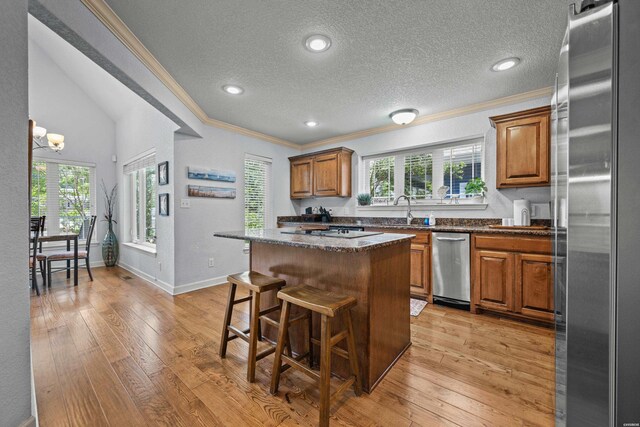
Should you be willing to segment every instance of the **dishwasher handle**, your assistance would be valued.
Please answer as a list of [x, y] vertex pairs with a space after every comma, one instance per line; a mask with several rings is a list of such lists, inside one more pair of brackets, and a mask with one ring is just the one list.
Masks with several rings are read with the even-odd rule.
[[451, 241], [453, 242], [464, 241], [467, 239], [463, 238], [453, 238], [441, 237], [437, 237], [435, 238], [439, 241]]

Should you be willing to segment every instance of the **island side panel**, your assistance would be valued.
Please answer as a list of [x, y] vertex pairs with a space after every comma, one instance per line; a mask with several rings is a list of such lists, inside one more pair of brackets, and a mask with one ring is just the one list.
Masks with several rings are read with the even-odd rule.
[[384, 247], [371, 253], [372, 283], [370, 289], [370, 351], [369, 383], [373, 389], [411, 344], [410, 315], [410, 241], [404, 241], [392, 246]]
[[[257, 242], [251, 242], [251, 270], [286, 280], [287, 286], [304, 284], [355, 297], [359, 303], [352, 309], [352, 315], [356, 344], [363, 381], [363, 389], [368, 392], [371, 386], [369, 382], [369, 360], [370, 356], [369, 345], [369, 297], [372, 280], [371, 276], [370, 251], [352, 252], [334, 252], [317, 249], [304, 248]], [[293, 351], [297, 353], [303, 352], [306, 347], [306, 328], [300, 324], [294, 326], [291, 331]], [[348, 375], [348, 362], [340, 357], [333, 354], [332, 361], [332, 371], [343, 378]], [[331, 322], [334, 333], [344, 328], [341, 315]], [[275, 300], [275, 295], [264, 295], [262, 302], [263, 307], [269, 307]], [[319, 319], [314, 315], [314, 337], [319, 338]], [[265, 335], [271, 339], [275, 339], [274, 331], [265, 329]], [[315, 347], [315, 356], [319, 354], [319, 348]], [[346, 343], [342, 341], [339, 345], [344, 348]]]

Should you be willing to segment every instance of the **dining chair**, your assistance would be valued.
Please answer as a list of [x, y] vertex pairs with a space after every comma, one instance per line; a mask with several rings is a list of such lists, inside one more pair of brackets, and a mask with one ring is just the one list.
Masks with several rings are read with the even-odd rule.
[[31, 287], [35, 290], [37, 295], [40, 295], [39, 287], [38, 287], [36, 270], [37, 268], [37, 257], [39, 240], [40, 228], [40, 224], [41, 220], [40, 217], [30, 218], [30, 245], [29, 262], [29, 266], [31, 277]]
[[[78, 250], [78, 260], [85, 260], [85, 265], [91, 281], [93, 281], [92, 273], [90, 267], [90, 252], [91, 242], [95, 226], [97, 216], [93, 215], [91, 219], [88, 232], [86, 238], [85, 250]], [[51, 262], [64, 261], [66, 262], [74, 259], [74, 251], [64, 251], [62, 252], [51, 253], [47, 255], [46, 267], [48, 278], [47, 282], [49, 287], [51, 286], [51, 275], [52, 271]], [[54, 271], [60, 271], [69, 270], [68, 266], [57, 269]]]
[[[43, 246], [43, 242], [39, 239], [38, 245], [37, 262], [38, 260], [39, 269], [41, 273], [43, 281], [43, 288], [46, 288], [47, 284], [46, 265], [46, 254], [42, 253]], [[32, 217], [32, 220], [39, 219], [39, 238], [43, 236], [45, 230], [46, 216], [45, 215], [38, 217]]]

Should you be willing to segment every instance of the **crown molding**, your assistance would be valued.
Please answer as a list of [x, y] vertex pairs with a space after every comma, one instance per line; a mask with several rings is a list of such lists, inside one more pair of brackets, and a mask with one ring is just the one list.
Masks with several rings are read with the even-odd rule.
[[431, 122], [447, 119], [505, 105], [513, 104], [531, 99], [540, 98], [553, 95], [553, 87], [547, 87], [531, 91], [487, 101], [437, 113], [417, 117], [413, 122], [407, 125], [403, 125], [391, 124], [379, 127], [366, 129], [338, 136], [316, 141], [303, 145], [304, 149], [339, 143], [381, 133], [402, 129], [403, 128], [416, 126]]
[[205, 112], [175, 79], [162, 65], [104, 0], [80, 0], [118, 39], [128, 49], [186, 106], [202, 123], [236, 133], [292, 148], [301, 149], [301, 146], [286, 140], [211, 118]]
[[552, 95], [553, 87], [548, 87], [466, 106], [446, 111], [418, 117], [410, 124], [406, 125], [391, 124], [374, 128], [370, 128], [304, 144], [296, 144], [286, 140], [209, 117], [205, 112], [165, 68], [160, 63], [104, 0], [80, 0], [155, 76], [204, 124], [254, 138], [300, 150], [322, 146], [362, 138], [368, 136], [460, 116], [495, 107], [512, 104], [528, 100]]

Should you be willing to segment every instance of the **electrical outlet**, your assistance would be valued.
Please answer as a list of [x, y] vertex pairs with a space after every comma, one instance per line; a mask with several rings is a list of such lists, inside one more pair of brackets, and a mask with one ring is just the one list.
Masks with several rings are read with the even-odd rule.
[[190, 200], [188, 199], [181, 199], [181, 203], [180, 207], [183, 208], [190, 208]]
[[209, 268], [213, 268], [214, 266], [214, 258], [209, 258], [208, 262], [208, 266]]

